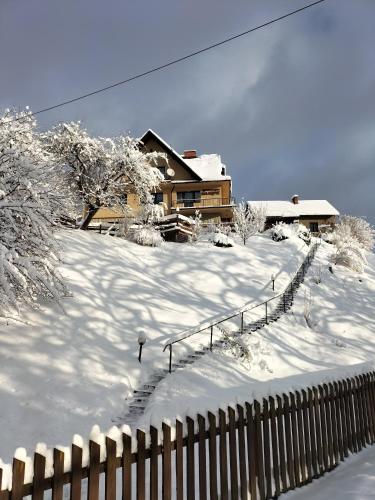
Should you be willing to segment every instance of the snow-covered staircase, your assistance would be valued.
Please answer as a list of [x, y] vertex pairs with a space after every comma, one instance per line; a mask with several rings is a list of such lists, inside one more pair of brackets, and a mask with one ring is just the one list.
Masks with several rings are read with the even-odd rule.
[[[315, 243], [312, 247], [292, 280], [286, 289], [279, 297], [275, 307], [268, 313], [251, 323], [244, 324], [243, 331], [229, 331], [220, 324], [215, 327], [221, 332], [222, 337], [212, 343], [212, 348], [219, 349], [226, 345], [225, 337], [229, 336], [234, 337], [246, 334], [250, 334], [279, 319], [282, 315], [287, 313], [293, 305], [294, 297], [308, 270], [316, 254], [319, 244]], [[139, 389], [135, 390], [129, 404], [129, 412], [125, 415], [116, 419], [117, 423], [121, 424], [125, 423], [131, 426], [136, 426], [138, 419], [143, 413], [147, 405], [149, 399], [159, 383], [162, 380], [170, 373], [168, 369], [156, 371]], [[192, 353], [172, 364], [171, 368], [171, 372], [184, 369], [212, 350], [208, 345], [196, 350]]]

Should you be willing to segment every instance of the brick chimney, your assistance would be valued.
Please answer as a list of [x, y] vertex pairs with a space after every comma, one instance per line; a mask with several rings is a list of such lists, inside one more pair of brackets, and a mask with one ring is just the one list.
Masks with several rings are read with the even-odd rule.
[[291, 200], [294, 205], [299, 204], [299, 195], [296, 195], [296, 194], [292, 196], [292, 200]]
[[197, 158], [197, 151], [195, 150], [185, 150], [182, 158], [189, 159]]

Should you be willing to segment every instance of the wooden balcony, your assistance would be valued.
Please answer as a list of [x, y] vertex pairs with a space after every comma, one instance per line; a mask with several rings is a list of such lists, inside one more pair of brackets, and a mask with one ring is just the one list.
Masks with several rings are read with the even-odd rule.
[[232, 198], [219, 198], [208, 198], [194, 199], [172, 200], [172, 210], [177, 208], [182, 209], [186, 208], [187, 209], [196, 208], [194, 209], [217, 207], [229, 207], [235, 205], [235, 200]]

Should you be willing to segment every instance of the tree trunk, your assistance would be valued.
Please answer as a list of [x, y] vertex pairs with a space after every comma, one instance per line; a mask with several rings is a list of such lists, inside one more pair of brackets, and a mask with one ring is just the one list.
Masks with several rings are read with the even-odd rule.
[[83, 220], [80, 226], [80, 229], [85, 230], [87, 229], [92, 219], [98, 210], [98, 207], [91, 205], [90, 206], [89, 204], [88, 209], [86, 216]]

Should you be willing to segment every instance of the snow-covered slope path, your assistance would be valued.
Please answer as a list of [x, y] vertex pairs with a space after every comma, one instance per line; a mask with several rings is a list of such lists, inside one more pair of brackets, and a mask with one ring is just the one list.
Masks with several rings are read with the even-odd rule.
[[[223, 338], [223, 334], [233, 340], [240, 341], [249, 334], [260, 330], [271, 323], [277, 322], [281, 316], [287, 313], [292, 306], [297, 292], [314, 258], [319, 247], [319, 242], [314, 242], [297, 271], [283, 293], [277, 294], [270, 300], [250, 308], [250, 311], [242, 311], [241, 321], [238, 325], [239, 316], [223, 321], [218, 325], [212, 325], [212, 346], [209, 346], [210, 336], [198, 333], [202, 339], [202, 345], [195, 350], [191, 349], [185, 356], [181, 356], [180, 341], [174, 345], [180, 353], [176, 360], [172, 361], [172, 352], [170, 352], [170, 360], [169, 373], [184, 370], [210, 352], [228, 348], [228, 341]], [[168, 374], [168, 370], [157, 370], [139, 389], [134, 391], [134, 395], [129, 401], [129, 413], [119, 419], [119, 423], [125, 423], [136, 429], [140, 418], [143, 414], [152, 394], [159, 384]], [[193, 336], [189, 336], [186, 340], [190, 343], [196, 337], [193, 331]], [[163, 348], [172, 348], [172, 344]]]
[[333, 275], [329, 270], [330, 255], [333, 251], [332, 246], [323, 243], [296, 298], [292, 311], [278, 321], [245, 338], [245, 343], [250, 347], [251, 359], [250, 364], [243, 364], [228, 351], [220, 351], [208, 354], [182, 373], [176, 372], [162, 381], [151, 397], [145, 413], [138, 424], [146, 429], [150, 425], [159, 426], [163, 418], [174, 420], [177, 414], [182, 418], [226, 406], [280, 392], [311, 385], [320, 380], [336, 379], [366, 370], [367, 362], [373, 363], [375, 356], [375, 254], [368, 254], [369, 263], [364, 274], [359, 275], [335, 266]]
[[[127, 412], [126, 399], [148, 374], [168, 365], [168, 354], [162, 352], [163, 345], [173, 336], [214, 316], [220, 317], [248, 302], [258, 303], [283, 290], [303, 259], [308, 249], [301, 240], [276, 243], [265, 236], [251, 238], [246, 248], [241, 245], [226, 249], [217, 248], [207, 243], [192, 245], [166, 244], [159, 248], [145, 248], [120, 239], [80, 231], [66, 230], [58, 236], [64, 250], [62, 272], [67, 278], [73, 296], [62, 301], [63, 310], [49, 304], [42, 304], [40, 310], [24, 314], [25, 323], [2, 321], [0, 334], [0, 421], [2, 432], [0, 443], [0, 457], [8, 462], [17, 446], [25, 446], [32, 452], [37, 441], [45, 441], [48, 445], [69, 444], [73, 433], [88, 434], [93, 424], [99, 424], [104, 429], [110, 427], [112, 421]], [[145, 329], [148, 337], [140, 366], [137, 359], [138, 352], [137, 337], [139, 327]], [[272, 291], [270, 280], [272, 273], [276, 274], [276, 291]]]

